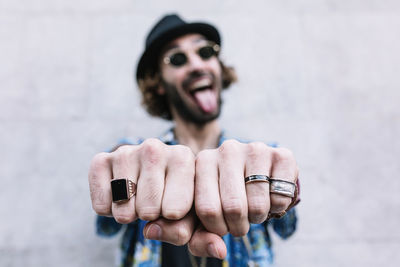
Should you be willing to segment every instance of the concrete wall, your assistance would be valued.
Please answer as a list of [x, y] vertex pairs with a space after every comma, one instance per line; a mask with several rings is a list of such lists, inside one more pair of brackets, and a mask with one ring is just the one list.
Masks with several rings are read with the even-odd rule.
[[87, 179], [88, 165], [93, 154], [110, 147], [122, 136], [155, 136], [169, 127], [168, 123], [150, 117], [141, 109], [139, 96], [132, 75], [136, 61], [142, 51], [146, 32], [164, 12], [177, 11], [190, 20], [204, 19], [217, 24], [223, 35], [223, 57], [227, 63], [236, 66], [240, 79], [239, 83], [226, 92], [222, 123], [229, 135], [264, 141], [275, 140], [294, 151], [301, 169], [302, 202], [298, 209], [300, 218], [298, 232], [287, 242], [274, 237], [277, 266], [400, 266], [400, 199], [399, 195], [400, 73], [400, 2], [396, 0], [292, 0], [226, 1], [52, 0], [0, 0], [0, 160], [0, 266], [113, 266], [118, 239], [99, 239], [94, 232], [94, 213], [91, 209]]

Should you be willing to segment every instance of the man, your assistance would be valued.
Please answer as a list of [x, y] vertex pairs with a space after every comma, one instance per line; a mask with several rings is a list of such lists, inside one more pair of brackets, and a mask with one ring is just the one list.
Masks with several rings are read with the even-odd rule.
[[214, 26], [204, 23], [187, 23], [175, 14], [163, 17], [153, 28], [146, 39], [146, 48], [139, 62], [136, 75], [143, 97], [143, 103], [150, 114], [174, 121], [174, 128], [159, 139], [147, 139], [137, 143], [125, 142], [111, 152], [97, 154], [92, 161], [89, 173], [89, 181], [93, 208], [98, 214], [98, 232], [103, 235], [112, 235], [119, 231], [123, 224], [127, 224], [122, 241], [122, 266], [268, 266], [272, 261], [271, 246], [267, 226], [271, 225], [280, 236], [286, 238], [296, 230], [296, 216], [293, 207], [298, 201], [298, 189], [296, 184], [298, 175], [297, 165], [291, 152], [287, 149], [270, 147], [262, 143], [243, 143], [225, 138], [217, 121], [221, 106], [221, 91], [235, 81], [235, 74], [232, 68], [226, 67], [218, 57], [221, 42], [219, 33]]

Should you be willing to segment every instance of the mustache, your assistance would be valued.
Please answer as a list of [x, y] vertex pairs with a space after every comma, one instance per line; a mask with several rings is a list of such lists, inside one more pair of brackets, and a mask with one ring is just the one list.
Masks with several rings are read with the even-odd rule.
[[194, 71], [190, 73], [189, 74], [184, 80], [182, 83], [182, 87], [185, 88], [189, 85], [195, 80], [204, 77], [210, 77], [210, 78], [213, 84], [215, 80], [214, 74], [204, 71]]

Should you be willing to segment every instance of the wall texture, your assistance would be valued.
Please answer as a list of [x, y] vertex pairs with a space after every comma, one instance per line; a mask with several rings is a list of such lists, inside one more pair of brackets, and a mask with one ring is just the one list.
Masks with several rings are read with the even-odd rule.
[[223, 34], [223, 58], [237, 69], [241, 81], [225, 93], [222, 123], [228, 134], [254, 140], [277, 141], [293, 150], [301, 168], [302, 202], [298, 209], [300, 218], [298, 231], [290, 240], [282, 241], [274, 235], [277, 266], [400, 266], [400, 199], [399, 195], [400, 117], [400, 2], [396, 0], [295, 0], [222, 1], [56, 0], [0, 0], [0, 160], [0, 266], [113, 266], [118, 239], [102, 239], [95, 236], [94, 217], [89, 198], [87, 175], [90, 159], [97, 152], [107, 149], [123, 136], [153, 137], [169, 127], [168, 123], [148, 117], [140, 106], [140, 100], [133, 77], [136, 61], [143, 48], [145, 35], [156, 19], [166, 12], [176, 11], [189, 20], [206, 20], [216, 23]]

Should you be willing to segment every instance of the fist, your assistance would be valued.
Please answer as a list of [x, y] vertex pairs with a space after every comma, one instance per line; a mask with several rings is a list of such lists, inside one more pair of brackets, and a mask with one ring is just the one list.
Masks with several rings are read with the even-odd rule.
[[[97, 214], [105, 216], [113, 216], [117, 222], [124, 224], [132, 222], [139, 218], [143, 220], [153, 221], [161, 217], [171, 220], [178, 220], [183, 218], [190, 210], [193, 204], [195, 167], [195, 158], [190, 148], [180, 145], [166, 145], [157, 139], [148, 139], [139, 145], [123, 145], [113, 152], [109, 153], [99, 153], [92, 160], [89, 172], [89, 183], [91, 199], [93, 208]], [[111, 179], [128, 178], [137, 184], [136, 196], [123, 203], [112, 203], [111, 184]]]
[[221, 236], [229, 232], [235, 236], [243, 236], [248, 232], [250, 223], [261, 223], [267, 219], [269, 212], [278, 213], [285, 211], [292, 201], [290, 197], [270, 193], [270, 184], [266, 182], [254, 182], [245, 184], [245, 177], [253, 175], [263, 175], [294, 183], [297, 178], [297, 167], [295, 159], [289, 150], [282, 148], [273, 148], [258, 142], [246, 144], [233, 140], [227, 140], [219, 148], [201, 151], [196, 157], [195, 192], [195, 207], [196, 213], [206, 230]]

